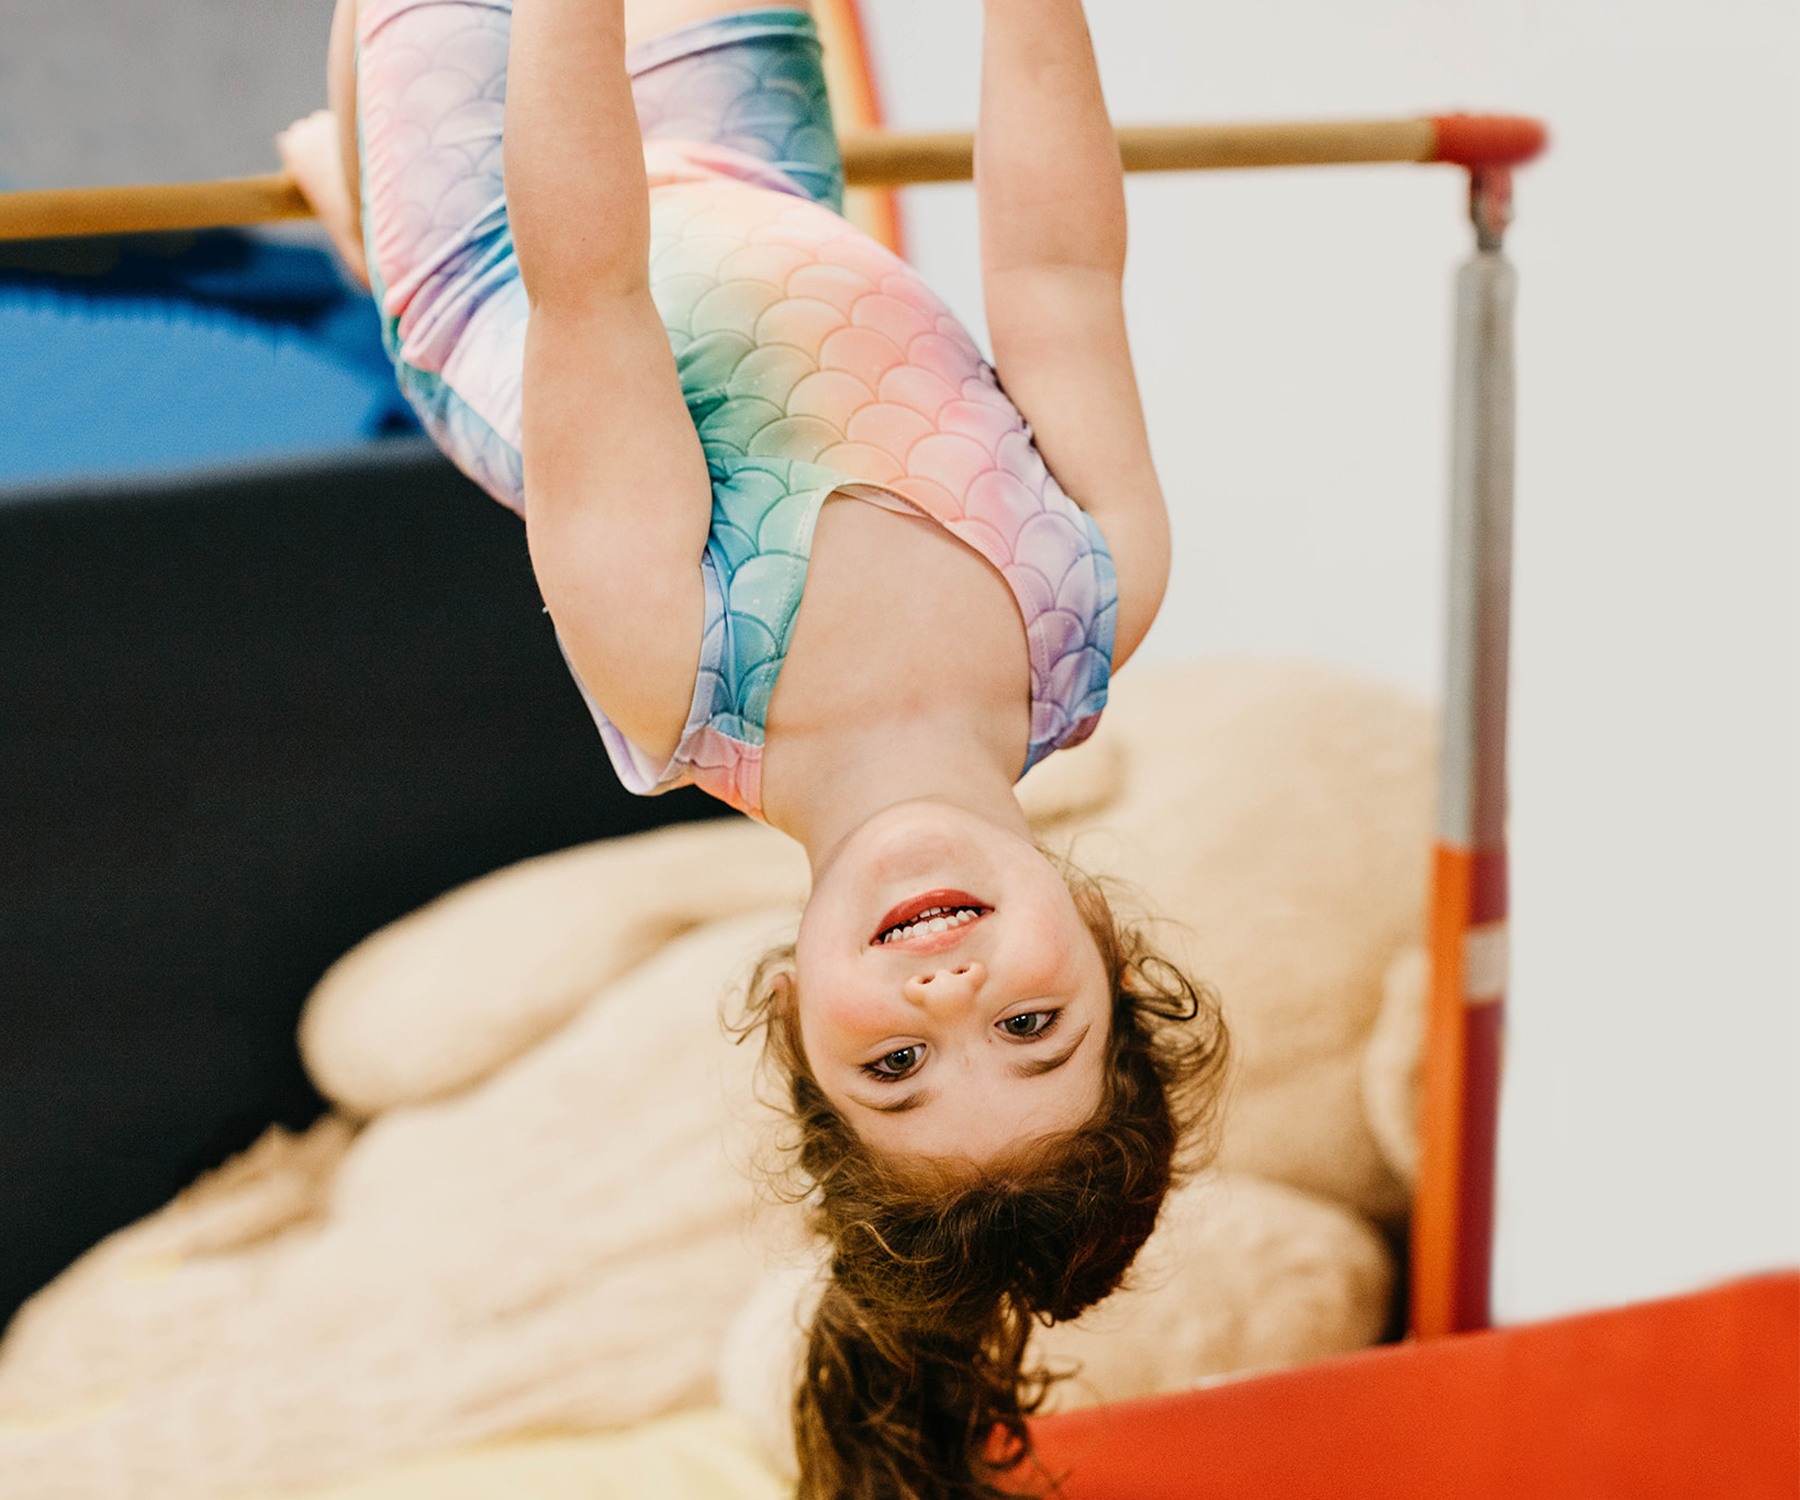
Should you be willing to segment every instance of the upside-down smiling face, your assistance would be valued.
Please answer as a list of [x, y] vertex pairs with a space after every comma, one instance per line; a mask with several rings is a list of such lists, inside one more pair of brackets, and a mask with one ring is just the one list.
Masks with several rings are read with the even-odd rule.
[[1079, 1128], [1100, 1106], [1111, 1009], [1108, 980], [1098, 949], [1061, 875], [1030, 842], [949, 804], [918, 800], [886, 809], [854, 831], [821, 871], [800, 928], [796, 954], [799, 1034], [808, 1065], [828, 1099], [870, 1148], [886, 1153], [981, 1164], [1030, 1140]]

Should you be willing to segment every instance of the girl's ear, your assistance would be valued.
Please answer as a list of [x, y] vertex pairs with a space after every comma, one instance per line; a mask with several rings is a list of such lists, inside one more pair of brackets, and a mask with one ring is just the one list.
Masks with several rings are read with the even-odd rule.
[[765, 1045], [782, 1051], [789, 1040], [797, 1036], [797, 984], [794, 949], [790, 943], [767, 951], [756, 965], [745, 985], [740, 1005], [726, 1008], [722, 1016], [726, 1031], [740, 1044], [756, 1036], [762, 1037]]
[[764, 1032], [766, 1055], [778, 1063], [782, 1072], [790, 1075], [809, 1072], [801, 1039], [799, 1012], [799, 989], [794, 956], [790, 950], [765, 960], [754, 999], [754, 1021]]
[[768, 1012], [771, 1020], [785, 1022], [795, 1019], [798, 994], [796, 977], [792, 969], [781, 969], [769, 977]]

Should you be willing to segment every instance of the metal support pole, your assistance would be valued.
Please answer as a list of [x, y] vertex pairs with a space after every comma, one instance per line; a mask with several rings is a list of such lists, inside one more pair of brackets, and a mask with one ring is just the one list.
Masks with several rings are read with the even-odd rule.
[[1501, 247], [1511, 212], [1510, 170], [1500, 166], [1471, 172], [1471, 206], [1478, 248], [1457, 276], [1449, 621], [1443, 712], [1443, 744], [1431, 922], [1432, 974], [1421, 1127], [1421, 1164], [1412, 1228], [1412, 1329], [1425, 1338], [1489, 1325], [1499, 1076], [1507, 971], [1506, 732], [1514, 451], [1513, 318], [1517, 278]]

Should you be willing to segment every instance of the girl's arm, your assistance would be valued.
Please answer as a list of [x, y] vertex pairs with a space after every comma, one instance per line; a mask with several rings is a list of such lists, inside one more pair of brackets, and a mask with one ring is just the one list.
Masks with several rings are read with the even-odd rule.
[[1040, 449], [1059, 482], [1099, 524], [1117, 565], [1120, 595], [1114, 663], [1121, 666], [1147, 632], [1160, 604], [1169, 574], [1169, 531], [1163, 496], [1154, 470], [1126, 334], [1121, 292], [1126, 246], [1126, 216], [1120, 163], [1080, 0], [986, 0], [980, 117], [975, 154], [986, 314], [999, 378], [1034, 431]]
[[626, 73], [623, 0], [514, 0], [505, 111], [505, 179], [511, 227], [530, 308], [522, 391], [527, 535], [540, 588], [576, 670], [615, 723], [652, 755], [673, 752], [691, 700], [703, 626], [704, 596], [699, 566], [710, 522], [711, 492], [705, 461], [682, 395], [670, 343], [648, 288], [649, 208], [640, 134]]

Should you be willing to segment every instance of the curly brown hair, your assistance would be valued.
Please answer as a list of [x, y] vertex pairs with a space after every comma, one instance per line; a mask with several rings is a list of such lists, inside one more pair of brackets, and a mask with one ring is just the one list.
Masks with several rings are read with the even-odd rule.
[[1216, 997], [1153, 951], [1143, 927], [1120, 920], [1102, 883], [1058, 861], [1105, 966], [1113, 1003], [1102, 1100], [1094, 1116], [1072, 1133], [1031, 1143], [972, 1177], [965, 1167], [884, 1159], [866, 1146], [827, 1098], [808, 1065], [800, 1039], [791, 945], [766, 955], [751, 980], [744, 1031], [762, 1029], [766, 1056], [785, 1078], [798, 1135], [795, 1163], [807, 1184], [812, 1227], [831, 1246], [830, 1276], [810, 1327], [803, 1375], [792, 1407], [802, 1500], [991, 1500], [1014, 1494], [1034, 1461], [1028, 1419], [1059, 1377], [1024, 1365], [1031, 1325], [1071, 1320], [1118, 1288], [1151, 1230], [1171, 1184], [1208, 1155], [1229, 1054]]

